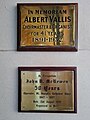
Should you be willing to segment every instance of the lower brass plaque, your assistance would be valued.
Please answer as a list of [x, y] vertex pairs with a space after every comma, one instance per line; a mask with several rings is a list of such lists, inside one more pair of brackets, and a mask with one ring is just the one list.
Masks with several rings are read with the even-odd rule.
[[18, 107], [18, 111], [21, 112], [54, 112], [71, 113], [76, 113], [77, 111], [77, 106], [76, 89], [77, 89], [76, 84], [76, 67], [20, 67], [18, 68], [19, 76], [19, 96], [18, 103], [19, 103]]
[[77, 3], [73, 3], [51, 4], [43, 4], [35, 3], [19, 4], [21, 3], [17, 4], [17, 39], [18, 37], [17, 44], [17, 50], [22, 51], [77, 51], [77, 47], [78, 31], [78, 5]]

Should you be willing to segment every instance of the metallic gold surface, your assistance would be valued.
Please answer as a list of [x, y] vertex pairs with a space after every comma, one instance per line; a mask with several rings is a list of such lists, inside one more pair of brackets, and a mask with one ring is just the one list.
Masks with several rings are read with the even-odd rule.
[[21, 71], [21, 110], [26, 111], [38, 110], [53, 111], [74, 111], [74, 72], [72, 71]]
[[[21, 24], [21, 37], [20, 46], [24, 47], [25, 46], [70, 46], [74, 47], [75, 45], [75, 11], [75, 5], [39, 5], [22, 5], [20, 6]], [[46, 12], [46, 13], [44, 12], [45, 10]]]

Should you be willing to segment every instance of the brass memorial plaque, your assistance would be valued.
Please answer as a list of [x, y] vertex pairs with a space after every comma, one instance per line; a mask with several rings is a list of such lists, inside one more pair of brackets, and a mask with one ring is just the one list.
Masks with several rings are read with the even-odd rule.
[[50, 4], [42, 3], [44, 4], [34, 3], [28, 3], [26, 4], [17, 4], [17, 43], [17, 50], [22, 51], [77, 51], [78, 29], [78, 5], [79, 4], [75, 3]]
[[18, 111], [21, 112], [55, 112], [72, 113], [76, 113], [77, 111], [77, 106], [76, 89], [76, 67], [20, 67], [18, 68], [19, 74], [19, 102]]

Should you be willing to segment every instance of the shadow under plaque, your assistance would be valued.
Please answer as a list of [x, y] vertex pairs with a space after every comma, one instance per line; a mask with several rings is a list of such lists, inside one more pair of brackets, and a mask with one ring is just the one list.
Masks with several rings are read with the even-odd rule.
[[76, 67], [19, 67], [18, 70], [18, 78], [19, 88], [18, 101], [18, 111], [21, 112], [45, 112], [68, 113], [77, 113], [77, 77], [76, 73], [77, 71]]
[[17, 50], [20, 51], [77, 51], [78, 47], [78, 8], [78, 3], [40, 3], [18, 3], [17, 6]]

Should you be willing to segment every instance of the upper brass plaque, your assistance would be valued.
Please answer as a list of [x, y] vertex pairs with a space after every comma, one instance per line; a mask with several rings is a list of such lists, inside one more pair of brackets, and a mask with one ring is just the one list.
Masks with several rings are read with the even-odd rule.
[[78, 27], [78, 4], [76, 3], [69, 3], [67, 4], [18, 4], [17, 7], [17, 12], [18, 16], [17, 20], [18, 24], [18, 34], [17, 32], [18, 38], [18, 44], [17, 49], [23, 51], [77, 51]]
[[44, 67], [45, 68], [40, 67], [34, 68], [24, 68], [20, 67], [19, 70], [19, 111], [23, 111], [25, 112], [29, 111], [43, 112], [73, 112], [73, 113], [77, 112], [76, 103], [76, 68], [71, 67], [69, 68], [62, 68], [58, 67], [56, 68], [48, 67], [50, 68]]

